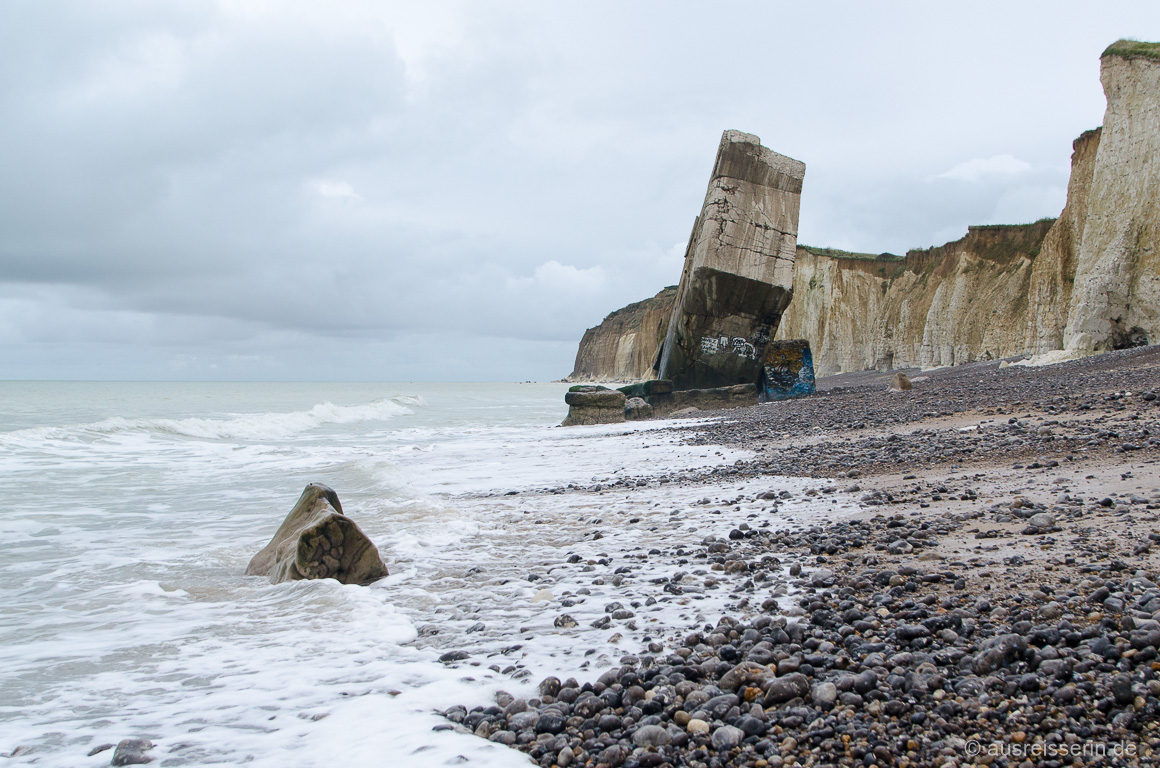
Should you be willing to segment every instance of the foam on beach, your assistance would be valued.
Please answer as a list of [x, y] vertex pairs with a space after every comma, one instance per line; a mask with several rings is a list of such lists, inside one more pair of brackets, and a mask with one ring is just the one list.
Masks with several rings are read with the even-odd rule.
[[[803, 480], [770, 480], [712, 487], [659, 483], [656, 476], [673, 470], [730, 465], [745, 453], [691, 444], [661, 422], [558, 430], [559, 389], [496, 389], [459, 403], [448, 399], [444, 390], [403, 392], [276, 412], [231, 412], [229, 398], [208, 388], [216, 412], [125, 413], [119, 426], [104, 418], [35, 425], [4, 433], [3, 467], [14, 480], [8, 514], [0, 522], [0, 596], [11, 620], [0, 627], [0, 752], [23, 748], [11, 761], [48, 766], [107, 765], [109, 753], [84, 757], [93, 746], [138, 736], [158, 743], [153, 754], [170, 765], [379, 763], [385, 754], [401, 767], [439, 765], [466, 757], [479, 766], [525, 765], [524, 755], [481, 739], [431, 728], [444, 721], [433, 713], [454, 704], [488, 704], [498, 689], [527, 693], [545, 675], [596, 677], [602, 669], [721, 615], [739, 598], [690, 575], [684, 594], [645, 605], [646, 595], [662, 595], [652, 581], [690, 570], [674, 553], [709, 536], [724, 537], [743, 520], [754, 526], [809, 520], [818, 503], [800, 496]], [[345, 509], [380, 546], [392, 575], [366, 589], [325, 581], [273, 585], [242, 575], [247, 561], [268, 539], [306, 482], [323, 481], [338, 490]], [[613, 601], [639, 604], [633, 622], [591, 627]], [[780, 507], [755, 500], [761, 491], [794, 491]], [[572, 629], [553, 626], [565, 611], [578, 622]], [[451, 650], [467, 655], [453, 664], [438, 661]]]

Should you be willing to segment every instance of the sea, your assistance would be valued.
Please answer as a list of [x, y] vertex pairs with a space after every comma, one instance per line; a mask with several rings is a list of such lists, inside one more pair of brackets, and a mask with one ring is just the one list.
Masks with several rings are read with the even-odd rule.
[[[691, 420], [563, 428], [565, 384], [24, 382], [0, 382], [0, 752], [7, 765], [106, 766], [113, 752], [92, 750], [128, 738], [150, 739], [157, 765], [348, 766], [528, 766], [521, 752], [451, 728], [439, 712], [454, 705], [489, 706], [499, 690], [530, 698], [545, 675], [593, 680], [606, 668], [661, 649], [736, 606], [737, 595], [691, 583], [682, 595], [663, 594], [654, 585], [691, 566], [679, 556], [711, 536], [727, 536], [740, 519], [757, 526], [809, 519], [810, 508], [759, 500], [769, 490], [801, 491], [805, 481], [786, 477], [710, 485], [659, 481], [670, 472], [731, 466], [749, 453], [690, 441]], [[243, 574], [250, 558], [267, 543], [308, 482], [322, 482], [336, 490], [346, 513], [376, 542], [391, 574], [367, 587], [322, 580], [276, 584]], [[632, 621], [600, 625], [614, 601], [635, 611]]]

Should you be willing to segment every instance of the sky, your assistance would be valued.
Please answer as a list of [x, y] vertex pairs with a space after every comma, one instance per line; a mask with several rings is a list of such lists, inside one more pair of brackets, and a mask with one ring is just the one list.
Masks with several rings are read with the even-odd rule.
[[727, 128], [758, 134], [766, 146], [806, 163], [798, 242], [872, 253], [938, 245], [965, 235], [968, 224], [1021, 223], [1057, 215], [1064, 204], [1073, 138], [1103, 121], [1098, 55], [1117, 38], [1160, 40], [1160, 4], [1149, 2], [913, 2], [424, 2], [260, 0], [3, 0], [0, 11], [0, 379], [511, 381], [558, 379], [570, 372], [580, 336], [609, 312], [678, 281], [686, 238], [701, 206], [720, 135]]

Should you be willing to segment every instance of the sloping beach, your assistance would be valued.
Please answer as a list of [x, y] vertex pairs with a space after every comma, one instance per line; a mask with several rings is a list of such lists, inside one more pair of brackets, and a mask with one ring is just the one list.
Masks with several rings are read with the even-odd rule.
[[[689, 766], [1071, 764], [1136, 765], [1150, 760], [1158, 747], [1160, 610], [1156, 510], [1160, 508], [1160, 349], [1149, 346], [1041, 368], [987, 363], [913, 373], [913, 390], [888, 394], [889, 374], [866, 373], [824, 379], [816, 397], [724, 412], [687, 428], [686, 441], [716, 450], [722, 445], [749, 452], [733, 464], [589, 487], [594, 501], [647, 492], [656, 496], [658, 512], [635, 525], [674, 519], [716, 522], [697, 543], [675, 534], [623, 571], [626, 597], [594, 620], [590, 608], [574, 633], [590, 637], [603, 624], [647, 647], [602, 671], [563, 668], [532, 691], [512, 688], [490, 707], [452, 708], [447, 727], [517, 746], [542, 765]], [[693, 605], [712, 592], [730, 596], [679, 629], [680, 611], [660, 628], [640, 628], [630, 616], [654, 605]], [[608, 563], [579, 556], [571, 566], [605, 585]], [[786, 474], [809, 478], [793, 489], [767, 490], [763, 483]], [[688, 509], [671, 509], [673, 487], [701, 497]]]

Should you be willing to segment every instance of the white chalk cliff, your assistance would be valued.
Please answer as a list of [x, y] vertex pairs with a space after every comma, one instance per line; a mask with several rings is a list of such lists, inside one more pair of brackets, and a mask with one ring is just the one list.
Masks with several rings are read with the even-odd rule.
[[1120, 42], [1108, 48], [1101, 60], [1101, 81], [1108, 103], [1088, 195], [1087, 219], [1079, 245], [1073, 294], [1065, 334], [1065, 347], [1084, 354], [1123, 345], [1133, 336], [1156, 340], [1160, 322], [1160, 254], [1157, 250], [1160, 217], [1160, 45]]
[[954, 365], [984, 359], [1064, 351], [1079, 356], [1136, 344], [1160, 342], [1160, 255], [1156, 248], [1160, 219], [1160, 45], [1122, 42], [1110, 46], [1101, 58], [1101, 79], [1108, 102], [1103, 128], [1084, 133], [1074, 143], [1067, 202], [1058, 220], [1023, 226], [971, 227], [966, 238], [929, 251], [913, 251], [899, 262], [872, 261], [875, 257], [811, 250], [795, 259], [794, 298], [784, 315], [777, 338], [809, 338], [818, 375], [872, 368]]
[[777, 332], [778, 339], [804, 338], [810, 341], [817, 376], [859, 370], [942, 366], [1017, 355], [1024, 351], [1026, 319], [1029, 315], [1028, 293], [1034, 258], [1053, 221], [1047, 220], [1030, 225], [971, 227], [965, 238], [934, 249], [912, 252], [902, 259], [801, 248], [795, 263], [794, 297]]

